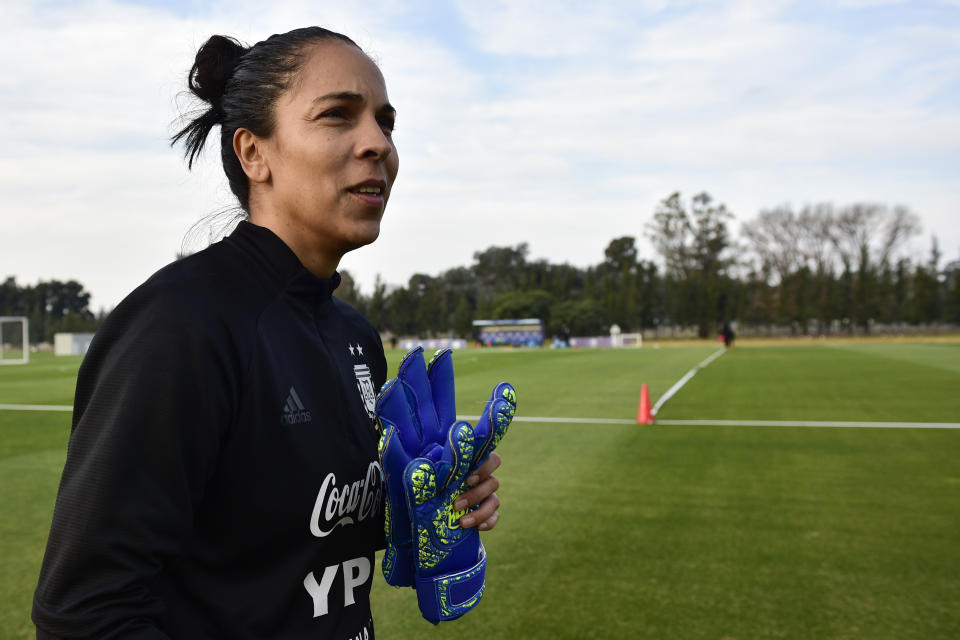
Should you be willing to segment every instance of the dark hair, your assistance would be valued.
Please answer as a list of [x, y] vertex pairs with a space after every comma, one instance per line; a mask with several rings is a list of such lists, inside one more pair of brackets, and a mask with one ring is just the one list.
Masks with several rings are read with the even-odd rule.
[[359, 48], [354, 41], [344, 35], [319, 27], [306, 27], [275, 35], [248, 48], [232, 37], [214, 35], [200, 47], [188, 76], [188, 87], [194, 95], [211, 106], [171, 137], [172, 146], [184, 140], [186, 157], [189, 168], [201, 152], [211, 129], [219, 123], [221, 159], [231, 190], [238, 199], [243, 210], [249, 213], [249, 181], [233, 149], [233, 138], [237, 128], [244, 128], [261, 137], [268, 137], [274, 129], [275, 102], [291, 85], [303, 62], [303, 55], [308, 45], [324, 40], [335, 38]]

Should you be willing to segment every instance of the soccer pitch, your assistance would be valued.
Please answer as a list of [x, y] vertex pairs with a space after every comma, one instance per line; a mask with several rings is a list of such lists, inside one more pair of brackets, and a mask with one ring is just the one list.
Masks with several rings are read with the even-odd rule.
[[[420, 617], [412, 590], [390, 588], [377, 574], [372, 592], [378, 637], [393, 639], [479, 635], [495, 638], [960, 638], [960, 429], [691, 426], [516, 421], [501, 445], [501, 522], [483, 538], [489, 557], [486, 595], [477, 609], [462, 620], [434, 627]], [[659, 411], [658, 420], [780, 420], [960, 423], [960, 344], [850, 344], [754, 347], [740, 344], [698, 373]], [[641, 383], [648, 383], [654, 401], [690, 369], [717, 349], [715, 343], [692, 346], [612, 350], [467, 350], [456, 353], [459, 413], [476, 416], [495, 382], [507, 379], [518, 388], [519, 417], [634, 419]], [[69, 412], [0, 411], [0, 637], [33, 638], [29, 608], [46, 537], [69, 428]], [[0, 404], [70, 404], [78, 358], [34, 357], [29, 365], [0, 368]], [[392, 371], [402, 353], [390, 352]]]

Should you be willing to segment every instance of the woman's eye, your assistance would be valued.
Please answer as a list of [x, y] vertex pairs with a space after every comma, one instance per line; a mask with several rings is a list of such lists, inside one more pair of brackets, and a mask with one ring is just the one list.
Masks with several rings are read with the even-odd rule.
[[388, 133], [392, 133], [395, 129], [395, 119], [390, 117], [382, 117], [377, 120], [382, 129]]
[[347, 117], [347, 113], [345, 109], [339, 107], [333, 108], [323, 111], [319, 116], [319, 118], [327, 118], [342, 119]]

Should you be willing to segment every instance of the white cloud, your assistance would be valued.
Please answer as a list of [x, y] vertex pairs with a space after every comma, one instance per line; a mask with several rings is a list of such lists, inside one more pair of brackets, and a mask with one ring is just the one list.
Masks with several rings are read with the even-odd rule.
[[100, 0], [54, 10], [25, 4], [6, 10], [0, 34], [0, 59], [8, 63], [0, 80], [0, 117], [8, 125], [0, 165], [4, 228], [16, 230], [0, 261], [0, 277], [14, 273], [22, 280], [76, 277], [93, 291], [96, 305], [110, 305], [174, 255], [192, 222], [233, 202], [219, 168], [215, 142], [192, 174], [166, 140], [195, 50], [212, 33], [228, 33], [250, 43], [293, 27], [315, 22], [347, 33], [379, 61], [398, 114], [401, 173], [377, 243], [347, 256], [342, 263], [368, 289], [378, 271], [388, 282], [404, 282], [411, 274], [470, 264], [472, 253], [493, 244], [530, 243], [532, 256], [584, 265], [598, 262], [609, 239], [626, 234], [641, 236], [656, 203], [673, 191], [709, 191], [744, 219], [781, 202], [868, 200], [912, 205], [924, 217], [926, 233], [939, 232], [947, 258], [960, 248], [956, 224], [960, 194], [947, 168], [960, 162], [960, 19], [854, 31], [833, 22], [832, 9], [798, 21], [782, 3], [633, 3], [509, 2], [456, 4], [464, 24], [449, 27], [467, 38], [456, 42], [444, 28], [422, 30], [429, 7], [388, 0], [355, 7], [293, 3], [222, 2], [188, 16]]

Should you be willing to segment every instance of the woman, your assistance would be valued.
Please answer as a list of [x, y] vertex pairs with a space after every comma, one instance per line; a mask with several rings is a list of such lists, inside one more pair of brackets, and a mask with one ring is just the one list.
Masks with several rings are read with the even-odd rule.
[[[273, 36], [247, 49], [228, 37], [214, 36], [200, 48], [189, 77], [190, 89], [210, 107], [173, 138], [184, 142], [191, 166], [213, 126], [220, 125], [221, 159], [231, 188], [248, 216], [227, 239], [159, 271], [118, 306], [98, 333], [79, 373], [70, 443], [33, 610], [39, 638], [373, 638], [369, 601], [375, 550], [383, 547], [383, 492], [373, 414], [373, 392], [385, 382], [386, 364], [378, 334], [357, 312], [330, 295], [341, 281], [335, 269], [344, 253], [374, 241], [399, 165], [392, 136], [395, 114], [378, 67], [348, 37], [315, 27]], [[493, 528], [497, 520], [496, 479], [490, 474], [500, 463], [495, 453], [474, 477], [465, 503], [480, 506], [460, 521], [463, 527]]]

